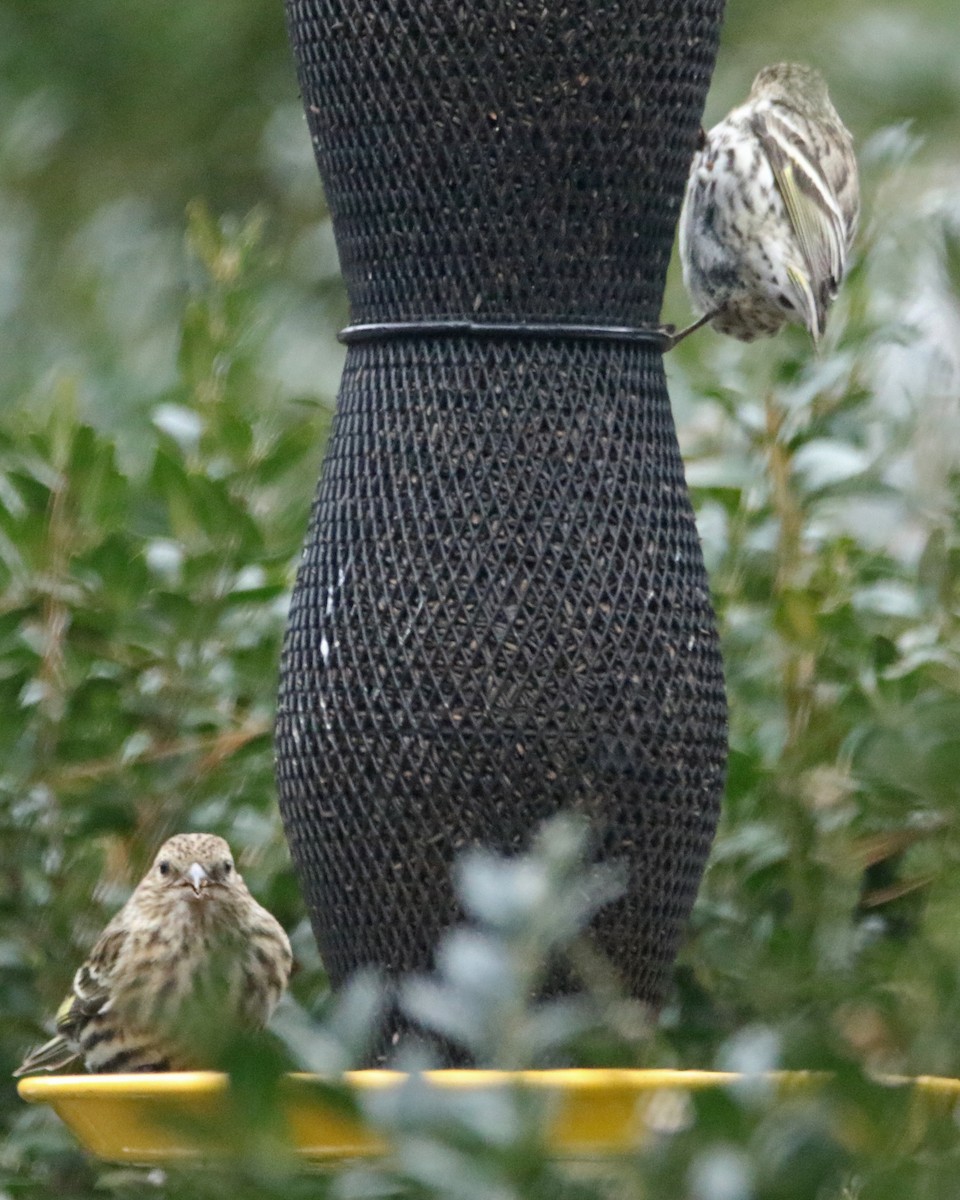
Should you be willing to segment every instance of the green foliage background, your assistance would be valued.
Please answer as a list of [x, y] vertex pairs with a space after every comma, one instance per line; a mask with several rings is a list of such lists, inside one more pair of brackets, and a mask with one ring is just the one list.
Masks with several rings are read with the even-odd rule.
[[[192, 825], [228, 835], [254, 891], [291, 930], [303, 968], [294, 989], [303, 1010], [322, 1010], [323, 978], [278, 827], [270, 731], [285, 610], [343, 359], [332, 334], [346, 316], [333, 242], [303, 122], [279, 3], [0, 0], [0, 807], [0, 1074], [12, 1069], [56, 1006], [79, 959], [167, 833]], [[730, 774], [723, 821], [666, 1012], [653, 1039], [617, 1041], [619, 1060], [707, 1067], [834, 1067], [846, 1090], [799, 1113], [709, 1099], [681, 1131], [665, 1135], [610, 1188], [688, 1197], [954, 1196], [956, 1129], [949, 1123], [921, 1147], [902, 1136], [906, 1118], [864, 1078], [871, 1071], [960, 1075], [960, 835], [957, 824], [960, 771], [960, 410], [960, 24], [945, 0], [894, 7], [860, 1], [779, 5], [733, 0], [706, 117], [708, 125], [742, 96], [759, 65], [789, 56], [819, 63], [860, 148], [866, 202], [857, 260], [819, 357], [795, 331], [747, 348], [704, 332], [669, 357], [668, 375], [722, 630], [731, 710]], [[424, 1122], [399, 1136], [432, 1169], [296, 1183], [255, 1157], [237, 1177], [149, 1181], [88, 1162], [48, 1112], [24, 1109], [10, 1083], [0, 1091], [0, 1195], [83, 1197], [150, 1186], [159, 1192], [372, 1195], [592, 1195], [600, 1183], [551, 1174], [522, 1113], [508, 1155], [483, 1128], [463, 1141]], [[673, 275], [664, 316], [681, 324], [689, 310]], [[836, 1131], [854, 1112], [861, 1135], [853, 1160]]]

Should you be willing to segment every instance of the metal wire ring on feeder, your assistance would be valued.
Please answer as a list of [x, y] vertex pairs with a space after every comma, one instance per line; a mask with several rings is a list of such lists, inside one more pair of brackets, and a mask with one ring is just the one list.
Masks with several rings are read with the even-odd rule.
[[577, 341], [583, 340], [652, 345], [662, 352], [668, 351], [673, 345], [673, 328], [666, 326], [651, 327], [613, 326], [558, 322], [478, 322], [466, 320], [418, 320], [410, 321], [351, 324], [339, 332], [338, 340], [345, 345], [409, 337], [480, 337], [515, 340]]

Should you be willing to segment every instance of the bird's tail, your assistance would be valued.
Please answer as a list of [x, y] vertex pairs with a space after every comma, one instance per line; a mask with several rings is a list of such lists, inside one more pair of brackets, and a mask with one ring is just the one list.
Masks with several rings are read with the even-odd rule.
[[816, 293], [807, 272], [793, 265], [789, 265], [786, 270], [793, 287], [793, 296], [803, 321], [815, 345], [818, 345], [825, 327], [828, 303], [828, 297]]
[[27, 1055], [20, 1067], [13, 1072], [15, 1078], [40, 1070], [52, 1071], [69, 1064], [78, 1057], [78, 1050], [60, 1034]]

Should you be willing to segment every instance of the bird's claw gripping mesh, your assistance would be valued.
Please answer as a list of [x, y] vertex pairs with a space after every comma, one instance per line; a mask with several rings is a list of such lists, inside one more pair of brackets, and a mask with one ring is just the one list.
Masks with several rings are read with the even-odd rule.
[[[725, 701], [713, 614], [658, 353], [648, 345], [599, 340], [397, 337], [349, 346], [335, 421], [290, 613], [278, 714], [279, 782], [285, 823], [324, 959], [334, 984], [365, 963], [396, 973], [428, 966], [439, 933], [455, 917], [448, 869], [459, 849], [479, 843], [519, 850], [542, 817], [569, 806], [591, 815], [602, 853], [626, 863], [630, 889], [596, 926], [601, 942], [635, 996], [658, 1004], [713, 836], [725, 757]], [[713, 61], [722, 0], [569, 0], [551, 5], [539, 0], [287, 0], [303, 98], [334, 223], [355, 322], [471, 320], [655, 326], [681, 193]]]

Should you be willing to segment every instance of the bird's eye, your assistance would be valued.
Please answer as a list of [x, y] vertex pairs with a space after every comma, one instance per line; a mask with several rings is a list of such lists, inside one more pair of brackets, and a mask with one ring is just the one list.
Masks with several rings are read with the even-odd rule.
[[170, 871], [170, 863], [164, 860], [159, 863], [158, 867], [159, 873], [163, 876], [167, 876]]
[[230, 875], [232, 868], [232, 864], [230, 860], [225, 860], [223, 864], [223, 869], [224, 875]]

